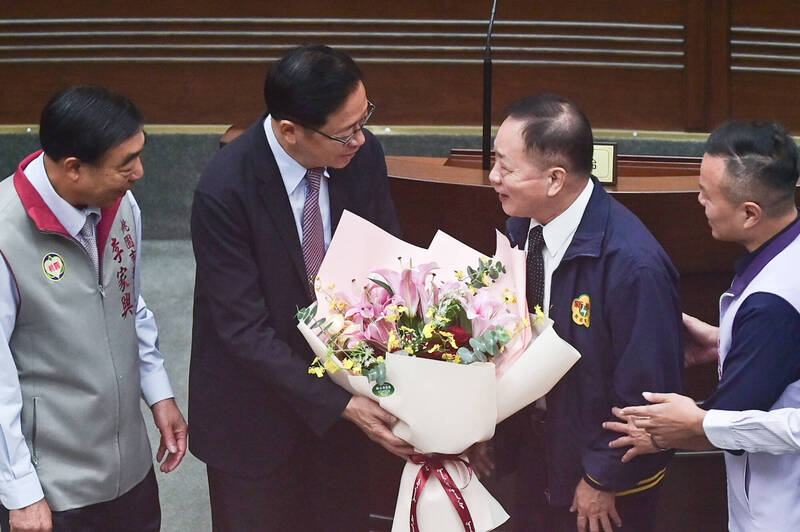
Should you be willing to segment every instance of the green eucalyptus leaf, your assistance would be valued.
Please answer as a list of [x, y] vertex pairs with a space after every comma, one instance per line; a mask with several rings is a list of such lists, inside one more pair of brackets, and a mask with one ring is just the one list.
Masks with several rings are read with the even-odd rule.
[[465, 347], [458, 348], [457, 354], [461, 357], [462, 363], [466, 364], [470, 364], [476, 361], [475, 353], [471, 351]]
[[469, 343], [473, 350], [483, 351], [483, 345], [481, 340], [482, 339], [473, 337], [469, 339]]

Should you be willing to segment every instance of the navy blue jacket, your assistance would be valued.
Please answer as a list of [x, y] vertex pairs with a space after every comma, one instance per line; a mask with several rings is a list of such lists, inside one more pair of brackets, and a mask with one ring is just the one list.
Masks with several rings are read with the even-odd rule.
[[[571, 505], [576, 486], [582, 477], [597, 488], [622, 495], [656, 486], [672, 453], [641, 456], [624, 465], [620, 459], [625, 450], [609, 449], [608, 443], [620, 435], [603, 429], [601, 423], [613, 419], [611, 408], [645, 403], [641, 391], [681, 392], [683, 372], [682, 322], [677, 288], [678, 274], [663, 249], [636, 216], [614, 199], [595, 181], [594, 190], [574, 237], [552, 278], [549, 316], [555, 321], [555, 331], [581, 353], [581, 359], [546, 397], [547, 496], [552, 506]], [[507, 229], [513, 245], [524, 247], [530, 219], [512, 217], [507, 222]]]

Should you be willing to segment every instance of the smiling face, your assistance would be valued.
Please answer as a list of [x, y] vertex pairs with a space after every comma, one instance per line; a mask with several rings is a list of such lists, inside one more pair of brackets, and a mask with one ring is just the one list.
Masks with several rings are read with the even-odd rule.
[[523, 137], [524, 122], [510, 117], [501, 124], [496, 137], [494, 146], [495, 154], [495, 163], [490, 172], [489, 179], [500, 200], [504, 212], [509, 216], [530, 217], [542, 223], [549, 221], [548, 193], [551, 183], [550, 175], [551, 169], [542, 163], [538, 164], [525, 148]]
[[91, 163], [79, 162], [76, 168], [79, 177], [75, 180], [73, 196], [79, 204], [100, 207], [104, 207], [112, 204], [130, 190], [135, 182], [143, 176], [143, 169], [141, 156], [145, 143], [145, 133], [141, 130], [122, 142], [110, 148], [97, 163]]
[[[307, 168], [319, 167], [342, 168], [346, 166], [365, 142], [365, 137], [361, 127], [369, 113], [369, 106], [364, 85], [359, 81], [356, 87], [337, 110], [330, 114], [323, 125], [315, 130], [294, 125], [293, 132], [293, 144], [289, 150], [291, 155], [301, 164]], [[319, 132], [335, 137], [346, 138], [355, 133], [350, 141], [344, 144], [329, 138]]]
[[742, 239], [740, 234], [745, 222], [746, 214], [741, 204], [733, 202], [725, 195], [726, 163], [724, 158], [705, 154], [702, 160], [700, 172], [698, 201], [703, 206], [708, 223], [711, 228], [713, 239], [724, 241], [738, 242]]

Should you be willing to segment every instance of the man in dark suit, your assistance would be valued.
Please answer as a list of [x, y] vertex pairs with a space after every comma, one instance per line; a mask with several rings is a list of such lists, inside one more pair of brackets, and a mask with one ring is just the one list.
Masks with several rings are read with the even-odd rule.
[[[612, 530], [651, 531], [659, 484], [671, 454], [666, 452], [648, 456], [649, 462], [621, 463], [622, 452], [607, 445], [616, 435], [600, 426], [609, 419], [611, 406], [641, 404], [643, 390], [676, 391], [681, 389], [683, 360], [681, 316], [677, 292], [677, 274], [667, 255], [641, 222], [607, 193], [591, 174], [593, 145], [590, 123], [575, 104], [557, 95], [547, 94], [524, 99], [512, 106], [510, 114], [498, 130], [495, 145], [496, 162], [489, 177], [509, 218], [507, 226], [511, 241], [528, 252], [527, 296], [531, 310], [539, 305], [554, 322], [555, 331], [581, 353], [581, 359], [547, 395], [544, 402], [505, 423], [522, 425], [514, 440], [520, 444], [517, 498], [512, 515], [514, 530], [552, 532]], [[500, 439], [507, 428], [500, 426]]]
[[371, 400], [352, 396], [328, 379], [318, 380], [306, 372], [313, 356], [296, 327], [295, 310], [313, 302], [313, 284], [322, 256], [345, 208], [397, 235], [399, 228], [390, 194], [383, 151], [376, 139], [363, 128], [375, 108], [366, 95], [361, 72], [348, 56], [324, 46], [303, 46], [288, 53], [268, 73], [264, 89], [268, 113], [213, 158], [201, 178], [195, 193], [192, 215], [192, 236], [197, 266], [188, 412], [194, 426], [189, 450], [207, 464], [214, 530], [353, 531], [368, 529], [368, 475], [364, 434], [395, 454], [406, 457], [412, 449], [388, 430], [395, 419]]

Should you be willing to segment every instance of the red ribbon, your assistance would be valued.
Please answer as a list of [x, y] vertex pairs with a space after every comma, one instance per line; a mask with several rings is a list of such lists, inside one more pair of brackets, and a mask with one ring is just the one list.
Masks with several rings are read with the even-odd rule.
[[470, 464], [458, 455], [438, 454], [423, 455], [419, 454], [410, 455], [410, 461], [421, 466], [414, 483], [410, 512], [410, 526], [411, 532], [419, 532], [419, 526], [417, 516], [417, 504], [419, 496], [432, 472], [438, 478], [445, 492], [449, 497], [463, 524], [465, 531], [470, 532], [475, 532], [473, 521], [465, 500], [461, 492], [444, 466], [444, 461], [462, 461], [469, 470], [470, 480], [473, 474]]

